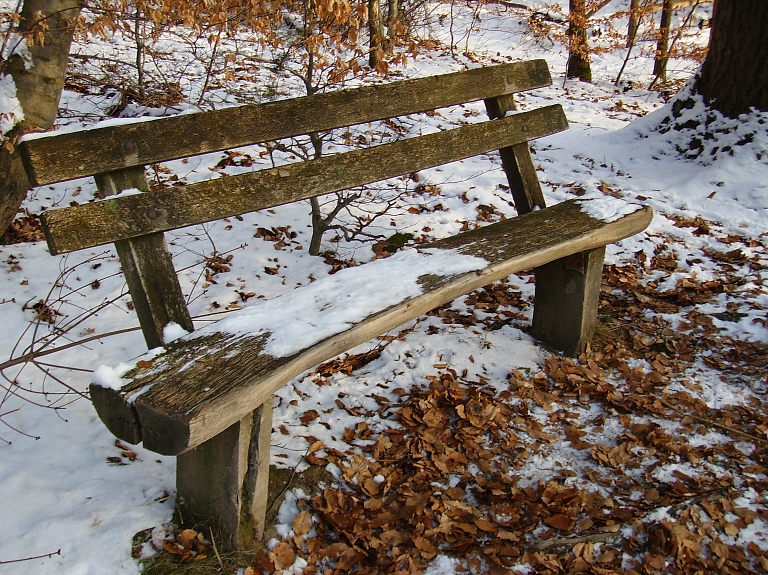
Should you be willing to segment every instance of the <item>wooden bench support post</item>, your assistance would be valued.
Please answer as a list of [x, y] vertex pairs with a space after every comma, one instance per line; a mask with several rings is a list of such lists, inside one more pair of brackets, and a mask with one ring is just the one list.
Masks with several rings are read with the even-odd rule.
[[535, 269], [536, 285], [532, 335], [549, 346], [570, 356], [575, 356], [583, 352], [593, 336], [596, 322], [605, 247], [577, 253], [546, 264]]
[[194, 524], [203, 524], [213, 531], [215, 540], [220, 549], [250, 549], [263, 536], [268, 490], [270, 445], [272, 421], [272, 397], [251, 414], [228, 428], [223, 432], [195, 448], [177, 456], [177, 500], [181, 505], [182, 513], [194, 511]]
[[116, 242], [115, 245], [143, 334], [149, 350], [163, 345], [163, 329], [171, 322], [175, 322], [190, 333], [194, 329], [173, 264], [162, 233], [156, 233], [132, 239]]
[[[536, 285], [532, 335], [547, 345], [567, 355], [575, 356], [583, 352], [594, 334], [605, 247], [573, 255], [544, 265], [535, 269]], [[517, 210], [521, 215], [546, 206], [545, 200], [532, 158], [528, 141], [499, 150], [503, 167], [507, 177]], [[485, 104], [490, 119], [502, 118], [510, 111], [516, 111], [513, 94], [486, 99]]]
[[241, 543], [242, 547], [251, 546], [253, 542], [261, 539], [264, 533], [265, 525], [265, 520], [268, 504], [270, 453], [274, 396], [270, 396], [267, 402], [254, 411], [248, 457], [248, 466], [242, 488], [242, 500], [240, 516]]
[[[143, 334], [149, 350], [163, 345], [163, 330], [168, 323], [175, 322], [188, 331], [193, 331], [193, 324], [168, 250], [162, 233], [153, 233], [129, 240], [117, 241], [115, 245]], [[143, 166], [139, 166], [128, 169], [95, 175], [100, 197], [105, 198], [119, 193], [124, 190], [134, 188], [144, 192], [149, 192]], [[148, 213], [146, 217], [158, 217], [157, 213]]]
[[[530, 151], [529, 142], [524, 142], [499, 150], [503, 165], [518, 214], [524, 214], [532, 211], [536, 208], [545, 208], [546, 204]], [[485, 104], [488, 116], [492, 119], [497, 119], [505, 117], [508, 111], [515, 111], [516, 107], [513, 94], [509, 94], [499, 97], [486, 99]]]

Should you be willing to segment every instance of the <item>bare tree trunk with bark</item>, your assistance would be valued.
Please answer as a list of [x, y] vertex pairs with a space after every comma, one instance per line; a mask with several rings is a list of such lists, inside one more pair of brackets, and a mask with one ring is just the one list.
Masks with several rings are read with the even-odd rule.
[[592, 78], [589, 49], [587, 35], [587, 25], [586, 0], [569, 0], [569, 25], [568, 29], [569, 49], [569, 54], [566, 71], [566, 78], [577, 78], [585, 82], [592, 82]]
[[[27, 48], [33, 65], [28, 66], [20, 55], [12, 54], [5, 63], [5, 74], [11, 74], [17, 89], [17, 97], [24, 112], [24, 118], [8, 136], [12, 138], [32, 127], [47, 129], [51, 127], [56, 117], [59, 100], [65, 82], [67, 63], [75, 24], [81, 9], [81, 0], [25, 0], [20, 14], [21, 18], [17, 31], [20, 36], [38, 31], [44, 34], [44, 42], [36, 41]], [[12, 222], [30, 186], [18, 153], [2, 148], [0, 152], [0, 233], [4, 232]]]
[[659, 32], [656, 51], [654, 61], [654, 67], [653, 72], [654, 76], [664, 82], [666, 81], [666, 70], [668, 59], [670, 29], [672, 24], [673, 4], [672, 0], [664, 0], [663, 5]]
[[633, 47], [639, 26], [639, 16], [640, 0], [630, 0], [630, 5], [628, 19], [628, 23], [626, 47], [631, 48]]
[[388, 0], [387, 23], [387, 39], [385, 45], [385, 52], [390, 55], [393, 53], [395, 42], [397, 36], [399, 23], [399, 0]]
[[764, 0], [715, 0], [709, 51], [696, 86], [697, 91], [703, 95], [708, 104], [733, 119], [753, 107], [768, 112], [768, 3]]
[[381, 52], [383, 48], [384, 38], [383, 26], [381, 14], [381, 7], [380, 0], [368, 0], [369, 45], [370, 50], [369, 57], [369, 64], [373, 69], [381, 62]]

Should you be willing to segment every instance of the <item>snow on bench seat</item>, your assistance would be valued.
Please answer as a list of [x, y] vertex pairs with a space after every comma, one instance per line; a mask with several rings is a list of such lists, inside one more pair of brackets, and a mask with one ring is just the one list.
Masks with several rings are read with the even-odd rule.
[[475, 289], [516, 272], [613, 243], [645, 229], [652, 218], [652, 209], [610, 198], [594, 200], [573, 200], [398, 253], [388, 258], [344, 270], [273, 299], [261, 302], [171, 343], [164, 352], [141, 357], [130, 369], [99, 368], [90, 395], [102, 420], [117, 437], [134, 444], [143, 441], [146, 448], [165, 455], [177, 455], [202, 444], [252, 412], [289, 381], [306, 370]]

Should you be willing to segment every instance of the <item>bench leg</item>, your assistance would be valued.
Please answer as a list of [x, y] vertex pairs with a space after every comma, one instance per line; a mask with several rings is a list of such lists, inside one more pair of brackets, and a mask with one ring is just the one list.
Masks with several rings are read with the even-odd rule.
[[274, 397], [270, 396], [269, 400], [253, 413], [253, 418], [248, 458], [248, 467], [242, 488], [241, 521], [241, 541], [256, 541], [262, 538], [265, 528], [265, 517], [268, 505], [270, 453], [272, 425], [272, 416]]
[[196, 523], [204, 524], [213, 530], [217, 546], [224, 549], [249, 549], [263, 534], [268, 492], [270, 444], [272, 421], [272, 397], [267, 402], [247, 417], [234, 424], [223, 432], [197, 447], [177, 456], [177, 498]]
[[546, 344], [570, 356], [575, 356], [583, 352], [592, 338], [597, 318], [597, 313], [605, 248], [601, 247], [569, 256], [549, 263], [535, 270], [536, 283], [532, 335]]

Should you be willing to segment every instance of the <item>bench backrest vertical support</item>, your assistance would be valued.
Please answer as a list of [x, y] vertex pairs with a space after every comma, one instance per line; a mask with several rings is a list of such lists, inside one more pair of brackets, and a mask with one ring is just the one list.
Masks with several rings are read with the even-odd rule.
[[[128, 240], [117, 241], [115, 245], [138, 318], [147, 344], [150, 349], [163, 345], [163, 330], [168, 323], [175, 322], [188, 331], [193, 331], [193, 324], [162, 232], [147, 235]], [[124, 190], [135, 188], [143, 192], [148, 192], [149, 188], [142, 165], [123, 170], [96, 175], [95, 177], [100, 197], [115, 195]], [[153, 214], [149, 213], [146, 216], [151, 218]]]
[[[542, 208], [547, 207], [532, 159], [528, 142], [524, 142], [499, 150], [504, 170], [506, 174], [518, 213], [523, 214], [531, 212], [535, 207]], [[484, 100], [488, 115], [492, 120], [504, 117], [508, 111], [515, 111], [516, 107], [513, 94], [501, 96]]]
[[[605, 249], [601, 247], [551, 262], [534, 270], [536, 281], [534, 314], [531, 331], [532, 335], [549, 346], [568, 355], [574, 356], [583, 352], [592, 338], [597, 320], [600, 286]], [[527, 141], [499, 150], [503, 165], [519, 215], [528, 213], [537, 208], [545, 208], [546, 204]], [[507, 112], [516, 110], [514, 95], [509, 94], [484, 100], [487, 112], [491, 119], [503, 118]]]

